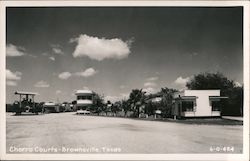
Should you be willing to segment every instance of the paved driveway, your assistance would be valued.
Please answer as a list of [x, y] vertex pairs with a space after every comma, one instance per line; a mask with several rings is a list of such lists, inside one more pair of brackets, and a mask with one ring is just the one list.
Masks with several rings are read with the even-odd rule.
[[13, 114], [9, 113], [6, 115], [7, 119], [7, 152], [25, 152], [23, 153], [34, 152], [60, 153], [64, 152], [71, 153], [154, 153], [207, 153], [216, 152], [214, 148], [218, 147], [223, 148], [229, 148], [225, 151], [219, 149], [219, 152], [229, 152], [240, 153], [242, 150], [243, 127], [239, 125], [233, 126], [211, 125], [203, 125], [185, 124], [170, 122], [147, 121], [122, 118], [107, 117], [87, 116], [79, 116], [72, 113], [66, 113], [24, 116], [12, 116]]

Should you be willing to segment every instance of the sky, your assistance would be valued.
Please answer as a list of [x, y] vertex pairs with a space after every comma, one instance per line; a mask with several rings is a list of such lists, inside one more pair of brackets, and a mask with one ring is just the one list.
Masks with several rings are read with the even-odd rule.
[[242, 47], [243, 23], [243, 11], [241, 7], [153, 7], [53, 7], [38, 8], [12, 7], [6, 10], [6, 102], [11, 103], [19, 98], [14, 95], [14, 91], [27, 91], [40, 93], [35, 97], [35, 101], [53, 101], [57, 102], [72, 101], [76, 99], [74, 92], [78, 89], [90, 89], [104, 96], [106, 100], [116, 101], [115, 100], [127, 98], [132, 89], [142, 89], [148, 93], [154, 93], [165, 87], [180, 89], [185, 88], [185, 83], [194, 75], [204, 72], [220, 72], [230, 79], [234, 80], [239, 84], [243, 84], [243, 51]]

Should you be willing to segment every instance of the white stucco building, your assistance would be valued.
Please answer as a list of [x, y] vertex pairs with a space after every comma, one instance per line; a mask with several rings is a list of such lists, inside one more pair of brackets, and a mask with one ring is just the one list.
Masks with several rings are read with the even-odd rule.
[[221, 115], [221, 111], [220, 100], [228, 97], [221, 97], [220, 94], [220, 90], [185, 90], [180, 92], [176, 92], [174, 95], [174, 100], [172, 110], [172, 115], [176, 117], [220, 117]]
[[93, 91], [89, 90], [77, 90], [75, 94], [77, 98], [76, 102], [77, 101], [76, 105], [77, 109], [78, 110], [88, 110], [89, 107], [93, 105], [93, 95], [94, 95]]

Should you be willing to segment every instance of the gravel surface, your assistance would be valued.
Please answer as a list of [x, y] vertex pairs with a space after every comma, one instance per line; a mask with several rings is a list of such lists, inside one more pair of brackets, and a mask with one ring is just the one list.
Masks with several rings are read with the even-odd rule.
[[242, 153], [243, 127], [240, 125], [207, 125], [185, 124], [174, 122], [164, 122], [139, 120], [123, 118], [90, 116], [75, 115], [74, 111], [67, 113], [61, 113], [37, 115], [29, 115], [15, 116], [11, 113], [6, 113], [7, 121], [7, 128], [6, 151], [9, 153], [144, 153], [216, 153]]

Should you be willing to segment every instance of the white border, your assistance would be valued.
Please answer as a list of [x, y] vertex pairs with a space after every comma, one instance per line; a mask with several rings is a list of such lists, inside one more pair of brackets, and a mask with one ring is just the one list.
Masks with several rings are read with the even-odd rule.
[[[101, 1], [0, 1], [0, 48], [0, 71], [1, 75], [0, 80], [0, 102], [1, 106], [0, 110], [1, 128], [0, 148], [1, 152], [0, 159], [9, 160], [59, 160], [57, 159], [64, 160], [135, 160], [234, 160], [232, 161], [242, 160], [246, 161], [249, 160], [249, 7], [250, 1], [170, 1]], [[5, 70], [6, 64], [5, 60], [6, 28], [6, 23], [5, 19], [6, 15], [5, 9], [10, 6], [14, 6], [18, 7], [25, 6], [38, 6], [36, 7], [57, 6], [179, 6], [215, 6], [219, 7], [228, 6], [244, 6], [244, 32], [243, 36], [244, 56], [244, 113], [243, 138], [243, 154], [6, 154], [6, 126], [5, 103], [5, 94], [6, 89], [5, 82]]]

